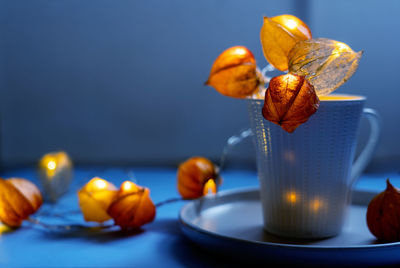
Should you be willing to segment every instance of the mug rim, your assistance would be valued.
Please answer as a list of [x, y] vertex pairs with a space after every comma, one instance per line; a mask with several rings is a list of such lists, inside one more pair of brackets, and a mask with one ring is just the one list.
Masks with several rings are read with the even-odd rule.
[[[366, 97], [361, 95], [356, 95], [344, 93], [333, 93], [335, 94], [330, 94], [319, 97], [321, 102], [346, 102], [361, 101], [365, 101], [366, 99]], [[325, 97], [348, 97], [350, 98], [339, 99], [320, 99], [323, 98]]]
[[[326, 96], [339, 97], [350, 97], [350, 100], [349, 98], [339, 99], [320, 99], [320, 102], [327, 103], [332, 103], [357, 102], [364, 101], [367, 99], [366, 96], [352, 94], [342, 93], [335, 93], [333, 94], [332, 94], [321, 96], [321, 98], [328, 97]], [[252, 99], [250, 98], [246, 100], [258, 102], [264, 102], [264, 98], [260, 99]]]

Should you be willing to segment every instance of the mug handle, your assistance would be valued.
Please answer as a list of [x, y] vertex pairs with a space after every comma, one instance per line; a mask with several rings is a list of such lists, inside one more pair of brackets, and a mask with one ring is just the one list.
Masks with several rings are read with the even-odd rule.
[[366, 167], [369, 162], [370, 161], [378, 143], [379, 138], [381, 133], [381, 118], [377, 112], [373, 109], [369, 108], [364, 108], [362, 116], [367, 118], [370, 124], [371, 130], [369, 138], [367, 143], [363, 150], [358, 157], [354, 163], [351, 172], [351, 186], [358, 178]]

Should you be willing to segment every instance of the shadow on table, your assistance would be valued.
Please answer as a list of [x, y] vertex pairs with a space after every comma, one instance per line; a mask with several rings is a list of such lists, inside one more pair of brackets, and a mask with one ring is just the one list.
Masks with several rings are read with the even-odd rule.
[[[237, 267], [241, 266], [245, 267], [258, 265], [259, 263], [246, 259], [241, 259], [240, 256], [229, 256], [218, 254], [218, 252], [212, 252], [205, 250], [192, 242], [187, 238], [183, 234], [179, 227], [179, 223], [177, 219], [161, 219], [152, 223], [145, 231], [162, 233], [169, 235], [160, 244], [159, 250], [164, 252], [169, 256], [171, 256], [184, 267]], [[276, 266], [268, 266], [272, 268]]]
[[129, 231], [122, 231], [117, 227], [113, 227], [109, 229], [103, 229], [93, 227], [95, 228], [89, 228], [73, 230], [61, 231], [47, 230], [43, 230], [44, 238], [51, 240], [68, 239], [81, 239], [91, 241], [97, 243], [103, 243], [112, 242], [117, 240], [121, 240], [144, 234], [145, 230], [141, 229]]
[[174, 218], [170, 218], [172, 219], [157, 219], [146, 227], [146, 231], [153, 232], [154, 232], [176, 236], [181, 235], [181, 231], [179, 227], [178, 220]]
[[184, 267], [252, 267], [260, 267], [260, 265], [268, 265], [268, 267], [281, 267], [281, 265], [276, 265], [272, 263], [261, 263], [244, 258], [240, 256], [234, 255], [229, 256], [220, 254], [217, 252], [212, 252], [205, 249], [195, 244], [187, 238], [182, 234], [179, 234], [179, 235], [169, 247], [170, 249], [170, 254], [174, 256]]
[[[252, 260], [245, 256], [238, 256], [237, 254], [227, 255], [222, 255], [217, 252], [212, 252], [205, 249], [192, 242], [182, 234], [175, 240], [172, 245], [170, 243], [170, 253], [185, 267], [238, 267], [267, 267], [271, 268], [278, 267], [322, 267], [320, 264], [306, 263], [299, 262], [294, 258], [287, 258], [281, 262]], [[400, 267], [399, 265], [375, 266], [356, 266], [348, 265], [340, 267], [384, 267], [389, 268]], [[323, 267], [338, 267], [337, 265], [332, 265], [327, 262]]]
[[162, 233], [175, 236], [181, 234], [177, 221], [174, 219], [161, 219], [153, 222], [152, 224], [146, 225], [142, 228], [135, 230], [130, 230], [126, 231], [120, 230], [118, 226], [114, 226], [108, 229], [92, 227], [68, 230], [59, 231], [53, 230], [48, 230], [41, 228], [46, 239], [52, 239], [56, 240], [63, 239], [82, 239], [95, 242], [95, 243], [99, 242], [103, 243], [112, 242], [117, 240], [121, 240], [143, 235], [149, 232], [155, 232]]

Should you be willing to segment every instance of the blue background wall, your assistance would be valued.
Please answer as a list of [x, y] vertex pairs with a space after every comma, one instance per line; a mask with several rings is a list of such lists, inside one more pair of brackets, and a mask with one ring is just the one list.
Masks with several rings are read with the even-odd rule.
[[[400, 97], [397, 66], [399, 61], [400, 22], [397, 18], [400, 11], [400, 1], [265, 1], [213, 0], [193, 1], [175, 0], [117, 1], [99, 0], [1, 0], [0, 77], [1, 135], [1, 151], [3, 165], [10, 166], [33, 163], [45, 152], [62, 149], [70, 153], [76, 163], [145, 164], [174, 165], [190, 155], [204, 155], [215, 159], [219, 158], [226, 139], [249, 125], [244, 101], [223, 97], [210, 88], [203, 86], [213, 61], [225, 48], [235, 45], [245, 45], [252, 51], [261, 67], [266, 65], [258, 38], [263, 16], [273, 16], [286, 13], [297, 15], [308, 23], [315, 37], [327, 37], [348, 43], [356, 51], [363, 49], [365, 53], [357, 73], [340, 91], [368, 96], [368, 106], [379, 110], [384, 120], [383, 138], [369, 170], [400, 166], [400, 123], [398, 118]], [[237, 147], [230, 159], [232, 164], [254, 166], [253, 148], [249, 140]], [[366, 139], [368, 127], [364, 124], [361, 130], [361, 145]]]

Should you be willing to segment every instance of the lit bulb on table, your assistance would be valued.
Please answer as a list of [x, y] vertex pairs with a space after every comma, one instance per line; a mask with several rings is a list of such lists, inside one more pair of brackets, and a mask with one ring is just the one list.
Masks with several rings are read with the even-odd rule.
[[90, 221], [97, 222], [101, 223], [112, 218], [107, 212], [107, 210], [110, 205], [114, 200], [117, 194], [117, 188], [111, 183], [99, 177], [94, 177], [96, 178], [91, 179], [87, 184], [78, 191], [79, 205], [83, 214], [85, 221]]
[[151, 222], [154, 220], [156, 212], [156, 208], [154, 204], [150, 198], [150, 190], [147, 188], [141, 187], [130, 181], [124, 181], [121, 185], [119, 190], [114, 201], [110, 205], [107, 211], [109, 215], [113, 218], [116, 225], [120, 226], [121, 229], [136, 229], [147, 223]]
[[58, 201], [56, 200], [67, 191], [71, 182], [73, 174], [73, 169], [72, 162], [66, 152], [59, 152], [49, 153], [43, 156], [39, 162], [38, 172], [38, 176], [41, 182], [44, 193], [44, 197], [46, 201], [54, 202]]
[[204, 185], [203, 191], [203, 195], [205, 196], [207, 195], [216, 194], [217, 192], [217, 185], [213, 179], [209, 179]]

